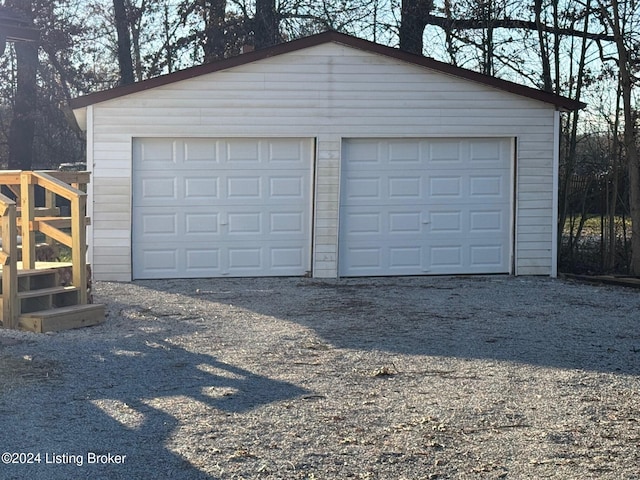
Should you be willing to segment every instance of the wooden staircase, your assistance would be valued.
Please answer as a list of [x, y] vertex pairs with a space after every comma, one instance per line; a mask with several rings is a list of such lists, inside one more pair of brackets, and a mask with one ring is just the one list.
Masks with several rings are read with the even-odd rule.
[[103, 304], [79, 304], [78, 287], [61, 285], [59, 268], [47, 268], [45, 269], [19, 270], [17, 300], [20, 313], [18, 317], [18, 328], [39, 333], [96, 325], [104, 322], [105, 308]]
[[[18, 328], [41, 333], [95, 325], [105, 322], [105, 305], [92, 304], [89, 289], [91, 275], [86, 262], [86, 227], [89, 222], [86, 212], [86, 193], [80, 188], [88, 182], [88, 172], [63, 173], [57, 172], [21, 172], [7, 171], [0, 173], [0, 184], [9, 188], [16, 196], [16, 202], [0, 193], [0, 267], [1, 271], [0, 290], [0, 318], [3, 328]], [[71, 248], [71, 263], [44, 263], [36, 261], [36, 231], [45, 236], [48, 242], [54, 241]], [[71, 217], [60, 217], [55, 204], [56, 195], [67, 199], [70, 203]], [[44, 189], [46, 206], [35, 206], [34, 191], [35, 186]], [[18, 246], [18, 234], [21, 234], [22, 245]]]

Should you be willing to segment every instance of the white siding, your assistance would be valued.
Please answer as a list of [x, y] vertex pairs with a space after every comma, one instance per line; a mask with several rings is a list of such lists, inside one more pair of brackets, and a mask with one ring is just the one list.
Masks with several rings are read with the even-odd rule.
[[94, 186], [93, 269], [97, 279], [127, 280], [131, 278], [131, 207], [129, 194], [131, 181], [132, 138], [162, 136], [191, 137], [311, 137], [317, 140], [313, 274], [318, 277], [337, 276], [338, 212], [341, 139], [347, 137], [509, 137], [517, 139], [517, 172], [515, 274], [552, 274], [552, 247], [554, 112], [553, 106], [393, 59], [334, 43], [328, 43], [99, 103], [88, 110], [93, 160]]

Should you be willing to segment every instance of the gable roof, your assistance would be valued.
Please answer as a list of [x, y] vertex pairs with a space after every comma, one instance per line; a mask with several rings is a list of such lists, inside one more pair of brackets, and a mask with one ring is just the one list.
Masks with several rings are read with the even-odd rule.
[[299, 39], [206, 64], [189, 68], [139, 82], [75, 98], [70, 101], [70, 108], [76, 109], [112, 99], [199, 76], [247, 64], [256, 61], [332, 42], [388, 57], [489, 86], [494, 88], [554, 105], [558, 109], [569, 111], [585, 108], [586, 104], [569, 98], [560, 96], [522, 85], [444, 63], [428, 57], [414, 54], [333, 31], [323, 33]]

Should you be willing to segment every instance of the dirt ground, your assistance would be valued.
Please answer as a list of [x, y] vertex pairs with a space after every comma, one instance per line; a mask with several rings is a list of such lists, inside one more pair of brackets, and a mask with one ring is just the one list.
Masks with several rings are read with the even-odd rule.
[[[107, 304], [108, 318], [104, 325], [49, 335], [0, 331], [0, 438], [3, 450], [0, 478], [339, 479], [540, 479], [640, 479], [640, 291], [617, 287], [597, 286], [544, 278], [490, 277], [412, 277], [325, 281], [289, 278], [150, 281], [128, 284], [96, 282], [95, 300]], [[26, 454], [39, 455], [40, 461], [28, 463]]]

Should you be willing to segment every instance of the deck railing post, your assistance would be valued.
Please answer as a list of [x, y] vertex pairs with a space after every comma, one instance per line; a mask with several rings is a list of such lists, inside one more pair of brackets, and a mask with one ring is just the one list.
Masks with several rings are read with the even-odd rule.
[[[45, 189], [44, 193], [45, 197], [45, 206], [50, 212], [54, 212], [56, 207], [56, 195], [55, 193]], [[53, 239], [46, 235], [44, 240], [46, 244], [53, 245]], [[47, 213], [51, 216], [55, 216], [55, 213]]]
[[23, 269], [35, 269], [35, 233], [33, 230], [33, 223], [35, 218], [34, 191], [34, 185], [31, 179], [32, 172], [28, 171], [23, 171], [20, 177], [21, 185], [21, 206], [22, 228], [22, 263]]
[[72, 244], [72, 265], [73, 285], [78, 288], [78, 303], [83, 305], [88, 303], [87, 287], [86, 244], [86, 228], [85, 224], [86, 206], [86, 194], [76, 196], [71, 200]]
[[17, 294], [18, 289], [17, 272], [17, 244], [16, 207], [14, 202], [4, 198], [3, 200], [4, 210], [1, 220], [2, 252], [4, 259], [2, 269], [2, 319], [4, 328], [15, 328], [17, 325], [17, 319], [20, 313]]

